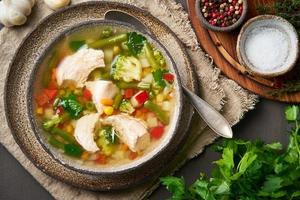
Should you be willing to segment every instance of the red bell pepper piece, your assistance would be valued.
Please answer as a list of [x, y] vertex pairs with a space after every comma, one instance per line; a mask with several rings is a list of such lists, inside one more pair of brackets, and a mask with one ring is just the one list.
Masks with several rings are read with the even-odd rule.
[[169, 82], [173, 82], [175, 77], [173, 74], [169, 73], [165, 73], [164, 75], [163, 73], [163, 79]]
[[107, 159], [105, 155], [103, 154], [98, 154], [96, 160], [95, 158], [95, 163], [102, 164], [106, 164], [107, 163]]
[[36, 101], [39, 106], [44, 106], [56, 97], [58, 91], [55, 89], [43, 89], [40, 94], [36, 97]]
[[61, 115], [63, 112], [64, 111], [62, 107], [60, 105], [58, 108], [57, 106], [56, 113], [56, 114]]
[[43, 92], [49, 99], [49, 101], [53, 100], [57, 95], [58, 92], [57, 89], [44, 89]]
[[141, 91], [137, 93], [134, 97], [140, 105], [141, 104], [142, 104], [146, 102], [149, 98], [149, 96], [147, 92], [145, 91]]
[[87, 89], [84, 89], [83, 94], [83, 96], [86, 101], [90, 101], [92, 97], [92, 96], [91, 92]]
[[47, 95], [43, 93], [42, 93], [36, 97], [36, 101], [39, 107], [40, 106], [45, 106], [49, 101], [49, 99]]
[[149, 96], [147, 92], [145, 91], [140, 91], [131, 98], [131, 102], [134, 107], [139, 107], [143, 105], [149, 98]]
[[125, 100], [126, 99], [130, 99], [134, 94], [134, 89], [130, 88], [126, 89], [125, 88], [124, 95]]
[[138, 153], [136, 152], [130, 152], [129, 155], [129, 159], [132, 160], [136, 159], [138, 155]]
[[158, 139], [161, 138], [162, 134], [163, 136], [164, 131], [164, 127], [162, 126], [159, 126], [155, 127], [150, 130], [150, 134], [152, 138]]

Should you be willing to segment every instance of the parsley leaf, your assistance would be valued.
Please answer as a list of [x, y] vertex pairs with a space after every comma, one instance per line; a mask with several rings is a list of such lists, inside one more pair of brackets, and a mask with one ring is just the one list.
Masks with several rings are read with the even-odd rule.
[[168, 177], [161, 178], [162, 184], [167, 187], [168, 190], [173, 193], [171, 200], [180, 200], [185, 199], [185, 184], [183, 178], [171, 177], [170, 176]]
[[146, 41], [146, 38], [140, 34], [139, 34], [135, 32], [131, 32], [127, 34], [128, 39], [127, 44], [129, 50], [131, 54], [136, 56], [137, 55], [139, 54], [144, 46], [144, 41]]
[[74, 94], [70, 94], [69, 96], [62, 98], [59, 104], [61, 106], [69, 113], [71, 118], [75, 119], [79, 118], [82, 111], [83, 111], [83, 107], [77, 100], [76, 96]]
[[285, 200], [300, 199], [300, 137], [299, 133], [300, 128], [299, 121], [299, 106], [288, 106], [285, 111], [286, 119], [294, 126], [290, 131], [288, 148], [285, 148], [278, 142], [267, 144], [261, 141], [246, 141], [238, 139], [226, 139], [219, 143], [213, 146], [214, 150], [222, 154], [221, 158], [214, 162], [215, 165], [212, 171], [211, 178], [207, 178], [202, 174], [190, 187], [186, 186], [182, 178], [181, 179], [173, 177], [162, 178], [163, 183], [173, 195], [171, 199], [208, 200], [268, 200], [272, 199]]

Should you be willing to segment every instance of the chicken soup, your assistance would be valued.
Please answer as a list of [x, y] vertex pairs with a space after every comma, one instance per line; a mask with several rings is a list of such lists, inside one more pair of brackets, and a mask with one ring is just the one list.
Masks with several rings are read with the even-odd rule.
[[125, 164], [144, 156], [156, 147], [168, 131], [175, 104], [175, 91], [174, 87], [175, 76], [169, 69], [165, 58], [161, 51], [139, 33], [113, 27], [100, 27], [96, 28], [87, 28], [68, 35], [58, 42], [51, 53], [42, 64], [45, 69], [40, 79], [42, 87], [38, 89], [35, 95], [35, 111], [42, 128], [44, 129], [48, 143], [64, 154], [87, 164], [106, 166]]

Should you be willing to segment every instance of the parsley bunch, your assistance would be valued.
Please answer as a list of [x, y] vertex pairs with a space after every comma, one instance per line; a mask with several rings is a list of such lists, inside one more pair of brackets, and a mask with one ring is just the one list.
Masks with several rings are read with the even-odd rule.
[[237, 139], [224, 140], [223, 142], [214, 146], [214, 150], [222, 154], [222, 158], [214, 162], [215, 166], [212, 172], [212, 176], [209, 180], [203, 173], [191, 186], [186, 186], [183, 178], [171, 177], [166, 177], [161, 179], [162, 182], [172, 194], [172, 200], [248, 200], [267, 200], [271, 199], [286, 200], [300, 199], [300, 137], [299, 132], [300, 128], [299, 119], [299, 106], [290, 106], [286, 108], [285, 114], [286, 118], [295, 127], [290, 131], [288, 148], [283, 148], [280, 143], [265, 144], [261, 141], [245, 141]]

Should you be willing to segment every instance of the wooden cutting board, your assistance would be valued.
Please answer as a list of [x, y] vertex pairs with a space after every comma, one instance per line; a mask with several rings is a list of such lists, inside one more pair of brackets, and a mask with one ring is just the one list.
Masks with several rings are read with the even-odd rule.
[[[237, 38], [240, 30], [240, 28], [232, 32], [228, 33], [215, 32], [208, 30], [201, 25], [201, 23], [196, 14], [195, 3], [196, 5], [196, 0], [187, 0], [188, 10], [190, 19], [195, 30], [198, 40], [202, 48], [213, 58], [214, 62], [221, 70], [226, 76], [235, 81], [242, 87], [251, 91], [263, 97], [268, 99], [292, 103], [300, 103], [300, 92], [292, 93], [287, 94], [279, 96], [273, 96], [268, 94], [276, 88], [276, 83], [274, 79], [267, 79], [260, 77], [254, 77], [250, 75], [245, 71], [244, 67], [240, 65], [237, 58], [236, 49]], [[247, 19], [251, 18], [258, 15], [256, 9], [258, 5], [274, 3], [274, 0], [248, 0], [249, 8]]]

